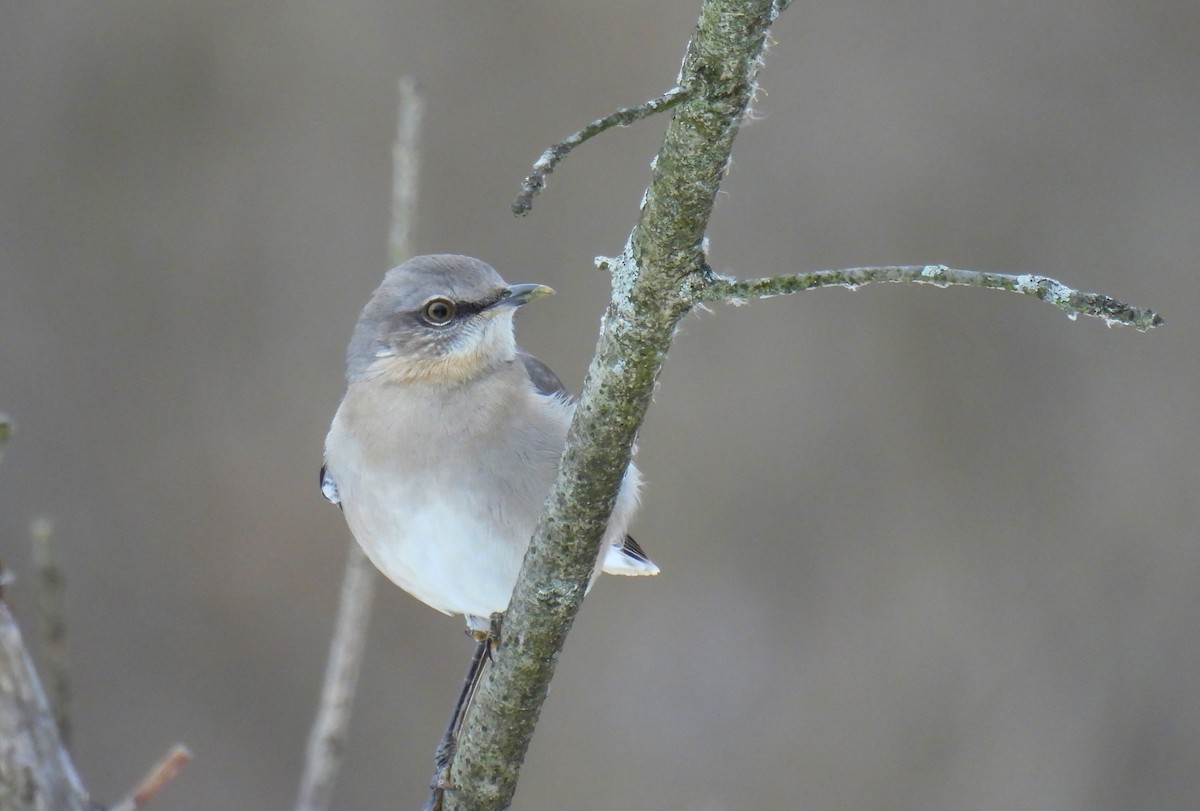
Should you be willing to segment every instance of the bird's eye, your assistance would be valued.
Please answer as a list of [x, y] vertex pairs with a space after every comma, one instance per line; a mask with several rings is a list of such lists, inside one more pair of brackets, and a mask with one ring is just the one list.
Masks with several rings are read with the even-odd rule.
[[423, 317], [430, 324], [434, 326], [446, 326], [454, 317], [456, 310], [454, 302], [440, 297], [431, 300], [425, 304], [423, 311]]

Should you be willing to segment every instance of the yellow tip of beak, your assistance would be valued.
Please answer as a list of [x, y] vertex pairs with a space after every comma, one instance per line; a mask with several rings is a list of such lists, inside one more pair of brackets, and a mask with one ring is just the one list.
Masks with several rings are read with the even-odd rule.
[[532, 301], [554, 295], [555, 291], [550, 287], [539, 284], [517, 284], [509, 286], [509, 295], [499, 303], [514, 306], [522, 305]]

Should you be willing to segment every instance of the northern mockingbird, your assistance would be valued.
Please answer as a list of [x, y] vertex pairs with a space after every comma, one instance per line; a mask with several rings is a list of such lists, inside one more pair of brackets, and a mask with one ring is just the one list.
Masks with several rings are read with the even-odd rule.
[[[347, 389], [326, 438], [321, 490], [330, 501], [341, 505], [350, 529], [370, 559], [389, 579], [423, 602], [447, 614], [464, 614], [471, 631], [487, 631], [491, 615], [505, 610], [558, 465], [575, 404], [550, 368], [516, 346], [512, 318], [518, 306], [554, 293], [539, 284], [507, 284], [489, 264], [463, 255], [418, 256], [389, 271], [362, 311], [347, 351]], [[638, 500], [640, 473], [629, 466], [607, 530], [596, 572], [630, 575], [655, 575], [659, 570], [625, 532]]]
[[[462, 614], [481, 645], [444, 745], [453, 743], [457, 720], [481, 671], [491, 616], [505, 610], [558, 465], [575, 404], [550, 368], [516, 346], [512, 318], [518, 306], [554, 293], [542, 284], [507, 284], [489, 264], [463, 255], [418, 256], [389, 271], [362, 311], [347, 350], [347, 389], [326, 439], [321, 485], [325, 497], [341, 506], [351, 531], [369, 558], [392, 581], [423, 602], [447, 614]], [[632, 463], [626, 472], [595, 570], [624, 575], [654, 575], [659, 569], [625, 531], [639, 499], [640, 474]]]

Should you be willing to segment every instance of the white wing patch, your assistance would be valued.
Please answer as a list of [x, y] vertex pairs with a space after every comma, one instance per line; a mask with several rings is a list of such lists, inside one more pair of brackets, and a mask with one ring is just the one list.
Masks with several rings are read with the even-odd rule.
[[330, 503], [336, 504], [340, 504], [341, 498], [337, 485], [326, 467], [322, 465], [320, 480], [320, 488], [323, 495]]

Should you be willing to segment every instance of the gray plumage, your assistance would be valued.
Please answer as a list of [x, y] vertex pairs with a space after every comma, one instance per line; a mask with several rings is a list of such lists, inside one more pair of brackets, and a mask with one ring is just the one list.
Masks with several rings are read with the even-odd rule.
[[[518, 306], [554, 292], [541, 285], [509, 285], [486, 263], [462, 255], [419, 256], [390, 271], [362, 311], [347, 352], [347, 390], [326, 439], [322, 492], [341, 506], [352, 533], [378, 568], [406, 591], [442, 612], [465, 615], [472, 629], [485, 630], [490, 614], [504, 610], [557, 467], [574, 405], [557, 375], [514, 343], [512, 316]], [[622, 574], [656, 574], [658, 569], [625, 532], [636, 506], [640, 475], [632, 464], [625, 477], [596, 569]]]

